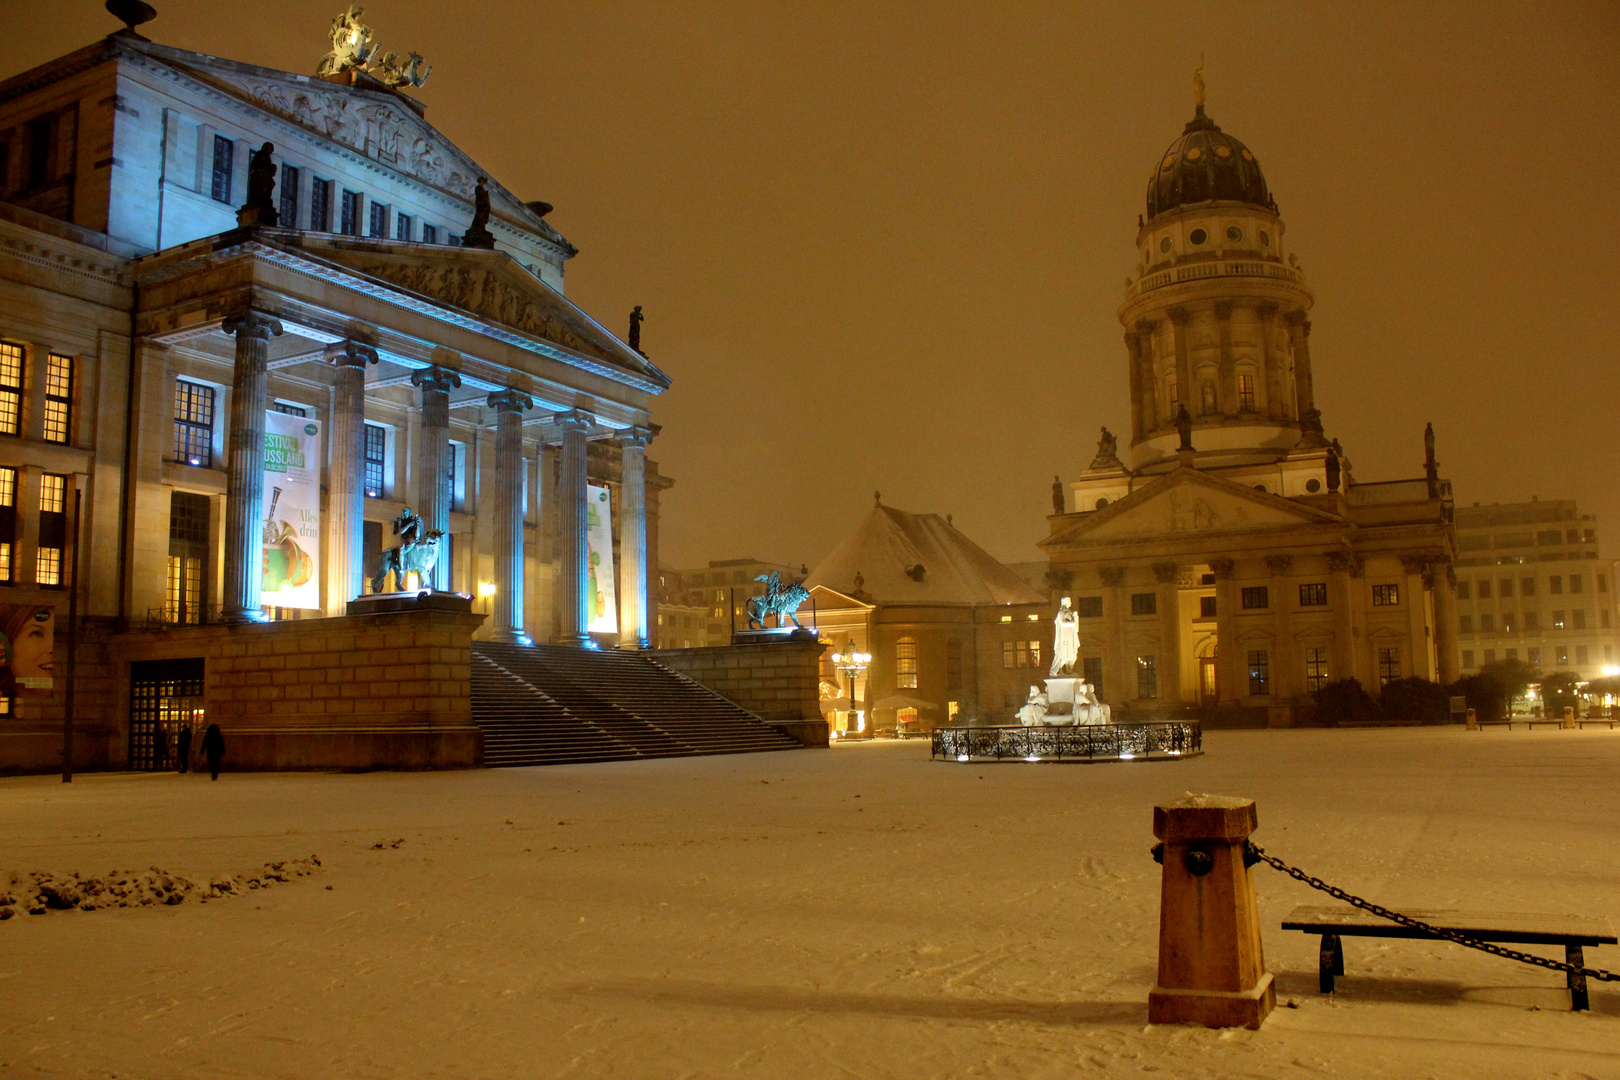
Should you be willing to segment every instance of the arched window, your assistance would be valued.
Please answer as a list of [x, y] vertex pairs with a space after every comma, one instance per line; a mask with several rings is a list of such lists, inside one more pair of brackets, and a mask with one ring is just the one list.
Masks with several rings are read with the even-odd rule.
[[914, 638], [902, 637], [896, 641], [896, 688], [907, 688], [914, 689], [918, 687], [917, 643]]

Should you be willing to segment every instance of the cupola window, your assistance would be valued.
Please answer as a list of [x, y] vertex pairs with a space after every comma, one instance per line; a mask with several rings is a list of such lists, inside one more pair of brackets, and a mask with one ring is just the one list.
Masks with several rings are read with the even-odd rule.
[[1159, 246], [1162, 253], [1170, 253], [1173, 243], [1170, 237], [1166, 236], [1161, 241]]
[[1229, 226], [1226, 230], [1226, 238], [1233, 243], [1242, 241], [1244, 235], [1242, 229], [1236, 226]]
[[1269, 247], [1271, 243], [1271, 239], [1269, 235], [1266, 231], [1263, 230], [1259, 232], [1259, 238], [1262, 245]]
[[1192, 231], [1189, 235], [1190, 242], [1195, 246], [1204, 244], [1208, 238], [1205, 230], [1200, 228]]
[[1224, 145], [1216, 146], [1215, 153], [1224, 160], [1231, 156], [1231, 152], [1230, 148]]
[[1186, 159], [1190, 162], [1197, 162], [1202, 156], [1202, 150], [1197, 147], [1193, 147], [1186, 151]]

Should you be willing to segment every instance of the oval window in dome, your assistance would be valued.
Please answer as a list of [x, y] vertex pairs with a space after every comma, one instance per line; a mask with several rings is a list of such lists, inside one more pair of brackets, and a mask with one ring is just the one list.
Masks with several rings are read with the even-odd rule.
[[1223, 159], [1227, 159], [1231, 156], [1231, 152], [1230, 148], [1224, 145], [1220, 145], [1215, 148], [1215, 152], [1217, 156]]
[[1246, 161], [1253, 162], [1254, 159], [1251, 153], [1245, 148], [1240, 151], [1242, 158]]
[[1243, 238], [1243, 233], [1242, 229], [1234, 225], [1230, 226], [1226, 229], [1226, 236], [1229, 241], [1234, 242], [1240, 242]]
[[1163, 161], [1161, 167], [1164, 170], [1169, 170], [1175, 165], [1175, 159], [1174, 155], [1167, 155]]
[[1172, 239], [1166, 235], [1161, 241], [1159, 246], [1161, 252], [1166, 253], [1170, 252], [1172, 247]]
[[1189, 235], [1189, 239], [1193, 245], [1202, 245], [1208, 238], [1205, 230], [1200, 228], [1192, 231]]
[[1187, 150], [1185, 156], [1189, 162], [1197, 162], [1202, 156], [1202, 150], [1196, 146]]
[[1271, 240], [1270, 235], [1265, 231], [1263, 230], [1259, 232], [1260, 240], [1263, 246], [1270, 246]]

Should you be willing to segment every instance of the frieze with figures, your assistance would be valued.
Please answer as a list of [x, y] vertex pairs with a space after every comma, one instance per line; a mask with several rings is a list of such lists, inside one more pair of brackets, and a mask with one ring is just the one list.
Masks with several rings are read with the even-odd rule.
[[407, 263], [378, 261], [356, 264], [356, 269], [462, 308], [494, 321], [538, 336], [569, 349], [618, 363], [623, 363], [624, 357], [610, 354], [556, 316], [540, 310], [523, 291], [515, 287], [490, 270], [441, 264]]

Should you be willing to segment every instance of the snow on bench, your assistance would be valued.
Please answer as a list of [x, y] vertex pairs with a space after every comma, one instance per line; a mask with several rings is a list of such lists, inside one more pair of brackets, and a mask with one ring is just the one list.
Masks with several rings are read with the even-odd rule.
[[[1613, 928], [1605, 918], [1513, 913], [1486, 914], [1448, 910], [1401, 911], [1408, 917], [1479, 940], [1498, 943], [1564, 945], [1566, 963], [1584, 968], [1583, 947], [1618, 943]], [[1300, 905], [1282, 924], [1282, 929], [1321, 935], [1319, 987], [1322, 993], [1334, 992], [1334, 978], [1345, 973], [1341, 938], [1347, 936], [1442, 940], [1437, 935], [1392, 922], [1353, 907]], [[1589, 1009], [1585, 975], [1570, 972], [1565, 974], [1573, 1011]]]

